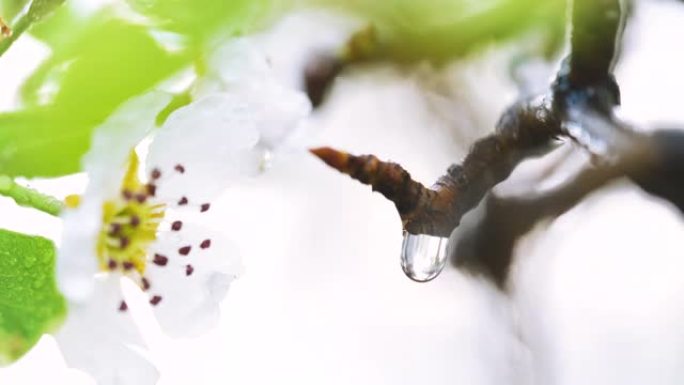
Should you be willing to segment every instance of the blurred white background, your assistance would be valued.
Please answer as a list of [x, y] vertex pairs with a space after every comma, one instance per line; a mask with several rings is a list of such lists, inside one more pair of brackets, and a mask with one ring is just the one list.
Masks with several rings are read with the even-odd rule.
[[[547, 227], [539, 226], [518, 244], [510, 294], [503, 294], [487, 282], [449, 267], [433, 282], [418, 285], [405, 277], [398, 264], [402, 229], [393, 205], [369, 188], [335, 172], [304, 151], [281, 154], [267, 172], [227, 191], [212, 211], [212, 222], [239, 245], [245, 265], [244, 275], [233, 284], [222, 307], [223, 316], [219, 327], [198, 339], [170, 340], [157, 330], [149, 314], [137, 314], [154, 360], [161, 373], [160, 385], [183, 384], [406, 384], [684, 384], [684, 248], [684, 222], [672, 208], [626, 184], [617, 184], [594, 195]], [[337, 81], [328, 104], [311, 120], [305, 145], [330, 145], [357, 153], [370, 153], [402, 163], [419, 180], [429, 183], [442, 173], [451, 162], [458, 161], [474, 138], [490, 130], [504, 107], [516, 98], [515, 86], [506, 78], [510, 47], [500, 47], [437, 73], [426, 66], [402, 70], [379, 67], [347, 72]], [[616, 73], [623, 92], [622, 116], [646, 128], [661, 124], [684, 125], [682, 102], [684, 56], [675, 43], [684, 37], [684, 3], [641, 0], [627, 30], [624, 54]], [[66, 368], [54, 341], [46, 335], [32, 351], [12, 367], [0, 369], [0, 384], [93, 384], [86, 375]], [[0, 107], [11, 107], [16, 86], [47, 53], [39, 43], [25, 37], [0, 60]], [[19, 209], [0, 199], [0, 226], [59, 239], [59, 221], [41, 214]], [[33, 184], [61, 196], [83, 187], [82, 176], [49, 182], [37, 181]], [[541, 66], [534, 75], [543, 81], [553, 73], [553, 67]]]

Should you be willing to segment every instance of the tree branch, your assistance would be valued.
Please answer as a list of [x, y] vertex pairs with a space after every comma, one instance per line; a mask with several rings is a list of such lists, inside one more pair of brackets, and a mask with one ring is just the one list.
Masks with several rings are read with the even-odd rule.
[[515, 241], [541, 219], [561, 215], [590, 193], [618, 177], [628, 177], [647, 192], [668, 200], [684, 212], [684, 131], [661, 130], [650, 135], [637, 132], [615, 118], [613, 108], [620, 103], [619, 89], [612, 72], [623, 25], [619, 0], [575, 0], [572, 7], [573, 25], [570, 56], [564, 60], [548, 96], [516, 103], [507, 110], [497, 124], [495, 133], [477, 141], [461, 164], [453, 165], [430, 189], [412, 180], [409, 174], [397, 164], [382, 162], [371, 155], [355, 156], [327, 148], [311, 150], [314, 154], [334, 168], [372, 187], [394, 203], [400, 215], [405, 230], [413, 234], [425, 234], [446, 237], [458, 226], [464, 214], [478, 205], [494, 186], [508, 177], [516, 166], [524, 159], [547, 152], [556, 137], [568, 137], [590, 152], [601, 166], [587, 170], [562, 187], [542, 196], [520, 199], [501, 199], [489, 194], [484, 218], [474, 230], [461, 237], [455, 250], [460, 264], [482, 267], [501, 287], [505, 281]]
[[473, 228], [464, 229], [459, 235], [451, 257], [452, 264], [491, 277], [496, 284], [503, 288], [512, 261], [514, 247], [518, 239], [531, 230], [533, 226], [542, 220], [557, 217], [565, 213], [593, 192], [619, 178], [627, 177], [647, 192], [667, 200], [684, 213], [684, 131], [661, 130], [649, 135], [643, 135], [638, 142], [639, 146], [614, 164], [601, 167], [592, 167], [582, 171], [570, 181], [555, 189], [544, 194], [530, 197], [501, 198], [489, 193], [484, 203], [484, 212]]
[[495, 133], [476, 142], [461, 165], [455, 164], [430, 189], [412, 180], [409, 173], [398, 164], [379, 161], [374, 155], [355, 156], [329, 148], [312, 149], [313, 153], [332, 167], [372, 187], [394, 203], [400, 215], [405, 230], [414, 234], [427, 234], [448, 237], [465, 213], [474, 208], [491, 188], [508, 177], [518, 163], [527, 157], [548, 152], [553, 138], [560, 134], [559, 121], [551, 109], [552, 103], [547, 99], [540, 98], [516, 104], [507, 110], [499, 121]]

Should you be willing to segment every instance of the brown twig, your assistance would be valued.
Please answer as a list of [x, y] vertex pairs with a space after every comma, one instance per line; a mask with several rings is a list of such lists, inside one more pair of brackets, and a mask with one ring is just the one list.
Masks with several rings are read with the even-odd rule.
[[529, 232], [535, 224], [546, 218], [554, 218], [568, 211], [589, 194], [620, 175], [615, 168], [591, 168], [583, 171], [569, 182], [545, 194], [523, 198], [501, 198], [492, 193], [488, 194], [483, 203], [483, 213], [474, 225], [468, 228], [460, 229], [450, 259], [455, 266], [465, 268], [470, 272], [482, 274], [492, 279], [499, 287], [504, 288], [512, 260], [514, 247], [519, 238]]
[[503, 288], [513, 257], [513, 252], [516, 242], [542, 220], [557, 217], [565, 213], [590, 194], [617, 179], [626, 177], [647, 192], [667, 200], [684, 213], [684, 131], [661, 130], [649, 135], [643, 135], [638, 139], [639, 146], [612, 165], [587, 168], [561, 186], [543, 194], [523, 197], [503, 198], [490, 193], [483, 202], [484, 207], [482, 215], [472, 227], [460, 230], [450, 257], [453, 264], [490, 277], [498, 285]]
[[476, 142], [461, 165], [455, 164], [430, 188], [412, 180], [409, 173], [398, 164], [383, 162], [371, 155], [356, 156], [328, 148], [312, 149], [313, 153], [332, 167], [373, 188], [395, 203], [405, 230], [415, 234], [428, 234], [448, 237], [465, 213], [475, 207], [488, 191], [495, 185], [508, 177], [517, 164], [525, 158], [548, 151], [553, 138], [561, 133], [559, 123], [551, 109], [552, 103], [547, 99], [538, 99], [518, 103], [507, 110], [498, 123], [496, 132]]
[[619, 87], [611, 74], [622, 28], [620, 0], [573, 0], [573, 30], [570, 55], [564, 62], [547, 96], [517, 103], [509, 108], [498, 122], [495, 133], [477, 141], [461, 164], [452, 166], [430, 189], [413, 180], [399, 164], [382, 162], [372, 155], [356, 156], [328, 148], [314, 149], [313, 153], [334, 168], [372, 187], [394, 203], [400, 215], [405, 230], [414, 234], [425, 234], [448, 237], [459, 224], [464, 214], [476, 207], [495, 185], [506, 179], [523, 159], [547, 152], [556, 137], [567, 137], [578, 143], [601, 161], [602, 167], [588, 170], [569, 183], [545, 195], [526, 199], [504, 200], [489, 194], [483, 219], [476, 228], [460, 238], [455, 250], [460, 263], [479, 266], [501, 286], [505, 282], [515, 241], [541, 219], [561, 215], [591, 192], [617, 177], [628, 177], [647, 192], [668, 200], [684, 213], [684, 131], [657, 131], [652, 135], [640, 134], [615, 118], [613, 108], [620, 103]]

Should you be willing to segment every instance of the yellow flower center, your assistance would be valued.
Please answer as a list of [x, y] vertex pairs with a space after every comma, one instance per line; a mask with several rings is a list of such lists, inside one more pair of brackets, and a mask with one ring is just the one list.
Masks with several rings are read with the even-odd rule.
[[129, 271], [134, 269], [142, 276], [145, 270], [146, 260], [149, 246], [156, 240], [157, 231], [165, 212], [165, 205], [154, 202], [155, 185], [142, 183], [138, 176], [138, 172], [140, 164], [137, 154], [133, 150], [128, 161], [127, 170], [123, 180], [120, 195], [104, 202], [103, 207], [102, 225], [97, 244], [97, 253], [100, 269], [104, 271], [122, 270]]

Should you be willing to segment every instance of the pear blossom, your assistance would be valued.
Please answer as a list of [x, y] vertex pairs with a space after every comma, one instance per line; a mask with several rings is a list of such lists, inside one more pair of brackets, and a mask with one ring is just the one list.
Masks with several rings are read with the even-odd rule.
[[341, 51], [351, 35], [363, 25], [362, 21], [343, 14], [320, 10], [306, 10], [292, 13], [284, 17], [267, 30], [245, 36], [217, 39], [212, 50], [206, 59], [202, 76], [195, 85], [194, 96], [199, 99], [209, 95], [236, 93], [262, 107], [261, 121], [257, 128], [259, 135], [257, 147], [262, 157], [261, 170], [267, 167], [272, 156], [291, 150], [300, 151], [306, 146], [307, 138], [311, 132], [310, 118], [312, 105], [304, 90], [304, 69], [314, 55]]
[[[211, 210], [211, 199], [255, 165], [254, 148], [259, 138], [257, 128], [261, 111], [236, 95], [218, 95], [205, 98], [175, 111], [156, 132], [152, 132], [157, 114], [171, 101], [169, 96], [158, 91], [130, 100], [97, 129], [89, 152], [83, 160], [89, 182], [83, 196], [67, 199], [68, 208], [63, 215], [64, 229], [58, 260], [58, 284], [69, 302], [69, 312], [64, 327], [55, 335], [68, 365], [88, 371], [101, 385], [116, 384], [154, 384], [157, 377], [156, 369], [140, 355], [144, 345], [122, 290], [124, 280], [132, 281], [145, 294], [162, 329], [171, 336], [189, 336], [197, 334], [214, 324], [219, 314], [219, 304], [240, 269], [239, 259], [228, 240], [202, 225], [202, 220]], [[136, 149], [152, 133], [146, 156], [141, 156]]]
[[154, 383], [158, 375], [154, 366], [143, 357], [144, 344], [121, 288], [125, 281], [133, 282], [147, 298], [160, 326], [170, 336], [194, 336], [216, 323], [219, 313], [219, 304], [240, 269], [239, 259], [226, 238], [202, 225], [202, 220], [212, 208], [210, 201], [230, 184], [263, 169], [265, 156], [278, 147], [302, 124], [312, 109], [306, 94], [278, 80], [265, 54], [248, 38], [232, 40], [219, 54], [232, 57], [223, 70], [210, 71], [198, 83], [191, 103], [171, 113], [160, 129], [154, 130], [157, 114], [170, 102], [170, 95], [153, 91], [126, 103], [96, 130], [91, 147], [83, 162], [89, 182], [83, 195], [69, 202], [71, 207], [63, 214], [64, 228], [58, 261], [58, 282], [70, 305], [68, 317], [62, 329], [55, 335], [68, 365], [88, 371], [101, 385]]
[[285, 82], [274, 69], [270, 59], [254, 37], [241, 37], [232, 39], [218, 47], [209, 58], [207, 73], [198, 84], [195, 95], [200, 98], [212, 95], [238, 94], [261, 109], [259, 124], [257, 128], [259, 135], [258, 147], [266, 157], [285, 144], [294, 133], [301, 130], [312, 110], [311, 102], [303, 91]]

